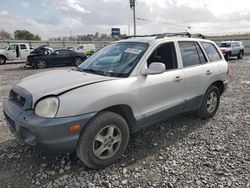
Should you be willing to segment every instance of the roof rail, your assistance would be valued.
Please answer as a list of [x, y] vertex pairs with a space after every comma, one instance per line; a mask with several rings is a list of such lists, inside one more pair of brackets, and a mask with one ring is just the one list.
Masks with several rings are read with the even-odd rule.
[[133, 35], [125, 37], [124, 39], [132, 38], [137, 37], [156, 37], [156, 39], [167, 37], [178, 36], [187, 36], [189, 38], [194, 37], [203, 38], [201, 39], [205, 39], [207, 38], [203, 35], [199, 33], [195, 34], [192, 34], [188, 32], [180, 32], [178, 33], [161, 33], [157, 34], [145, 35], [135, 35], [135, 36]]

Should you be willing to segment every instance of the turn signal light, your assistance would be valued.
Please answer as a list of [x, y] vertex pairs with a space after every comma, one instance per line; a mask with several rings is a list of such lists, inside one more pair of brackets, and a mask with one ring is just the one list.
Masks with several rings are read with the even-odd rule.
[[80, 124], [73, 124], [75, 125], [71, 125], [69, 128], [70, 133], [71, 132], [75, 132], [80, 130]]

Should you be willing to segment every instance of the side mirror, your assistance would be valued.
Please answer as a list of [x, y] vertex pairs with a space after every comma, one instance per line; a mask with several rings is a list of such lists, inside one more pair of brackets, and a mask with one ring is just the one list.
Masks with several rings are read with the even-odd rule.
[[142, 75], [146, 76], [147, 75], [161, 74], [161, 73], [165, 72], [166, 68], [165, 64], [164, 64], [160, 62], [154, 62], [150, 64], [149, 67], [150, 68], [145, 69], [142, 71]]

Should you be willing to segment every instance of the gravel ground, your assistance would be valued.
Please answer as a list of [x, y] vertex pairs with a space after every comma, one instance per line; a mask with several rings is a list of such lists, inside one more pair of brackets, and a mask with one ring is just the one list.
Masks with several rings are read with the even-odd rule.
[[[250, 73], [250, 57], [246, 57], [242, 60], [234, 60], [228, 61], [232, 70], [232, 76], [229, 78], [230, 84], [228, 89], [221, 99], [221, 103], [218, 111], [214, 118], [205, 121], [198, 118], [191, 114], [187, 114], [181, 115], [155, 125], [149, 128], [132, 135], [126, 152], [121, 159], [113, 165], [101, 170], [90, 170], [79, 161], [74, 153], [63, 155], [54, 155], [33, 149], [17, 141], [9, 132], [3, 119], [2, 106], [2, 102], [0, 105], [0, 187], [113, 187], [245, 187], [250, 188]], [[0, 103], [6, 95], [7, 97], [10, 87], [22, 78], [42, 71], [24, 68], [22, 64], [8, 64], [0, 66]]]

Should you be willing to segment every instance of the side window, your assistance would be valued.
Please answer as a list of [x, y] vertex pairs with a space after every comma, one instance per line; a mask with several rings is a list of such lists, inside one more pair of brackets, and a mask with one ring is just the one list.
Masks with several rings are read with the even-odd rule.
[[178, 42], [179, 44], [180, 49], [181, 53], [182, 60], [183, 64], [183, 67], [186, 67], [194, 65], [200, 64], [200, 58], [197, 52], [197, 50], [194, 42], [190, 41], [181, 41], [183, 42]]
[[56, 51], [57, 53], [58, 54], [62, 54], [60, 55], [64, 54], [68, 54], [68, 51], [64, 50], [60, 50]]
[[202, 64], [207, 62], [206, 58], [201, 48], [197, 42], [195, 42], [195, 44], [199, 57], [200, 63], [202, 63]]
[[166, 68], [166, 70], [174, 69], [178, 67], [177, 65], [177, 61], [175, 47], [173, 42], [169, 42], [169, 43], [162, 44], [157, 47], [150, 56], [147, 61], [147, 63], [148, 67], [151, 63], [156, 62], [160, 62], [165, 64]]
[[27, 49], [26, 46], [27, 45], [21, 44], [20, 47], [22, 49]]
[[211, 61], [217, 61], [222, 59], [222, 58], [215, 46], [211, 43], [207, 42], [201, 42], [201, 44], [203, 47], [205, 51], [208, 56], [208, 57], [210, 60]]
[[16, 50], [16, 45], [14, 44], [12, 45], [7, 49], [10, 50]]

